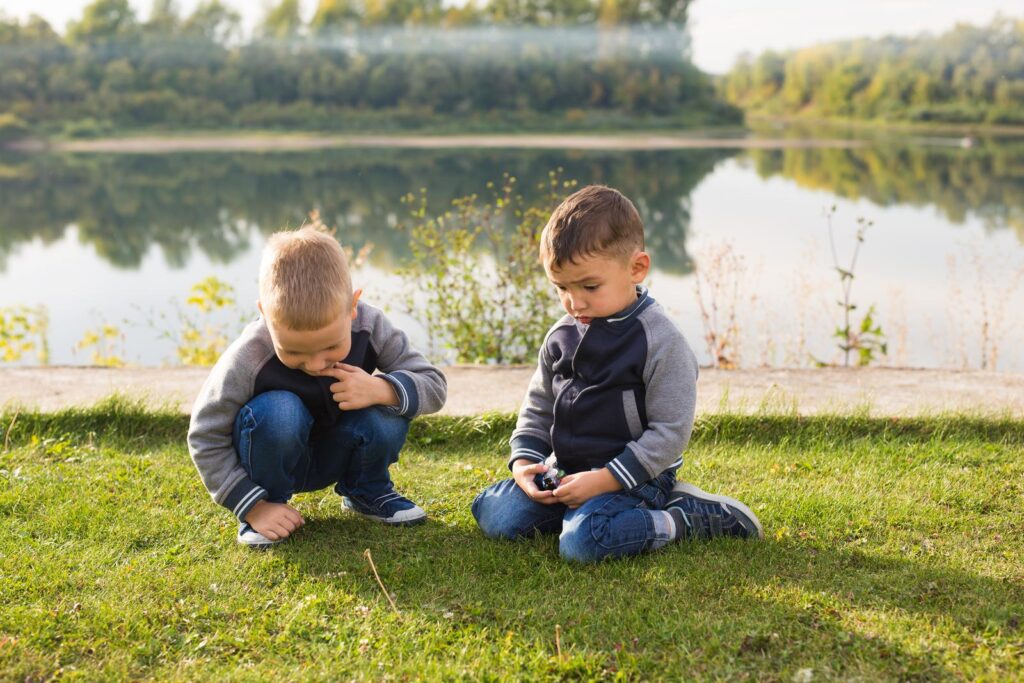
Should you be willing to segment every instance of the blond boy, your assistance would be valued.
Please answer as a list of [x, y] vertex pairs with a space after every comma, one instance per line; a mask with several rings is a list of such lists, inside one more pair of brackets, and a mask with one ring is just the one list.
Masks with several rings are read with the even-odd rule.
[[362, 290], [354, 290], [344, 252], [333, 237], [312, 227], [272, 234], [265, 246], [259, 274], [259, 319], [250, 324], [215, 364], [194, 406], [187, 440], [191, 456], [212, 498], [239, 518], [238, 543], [261, 548], [284, 540], [304, 524], [303, 516], [287, 502], [295, 492], [317, 490], [333, 484], [349, 509], [386, 524], [414, 524], [425, 520], [425, 511], [394, 490], [387, 468], [398, 460], [411, 417], [440, 410], [446, 398], [445, 376], [410, 345], [405, 333], [394, 326], [380, 310], [359, 300]]

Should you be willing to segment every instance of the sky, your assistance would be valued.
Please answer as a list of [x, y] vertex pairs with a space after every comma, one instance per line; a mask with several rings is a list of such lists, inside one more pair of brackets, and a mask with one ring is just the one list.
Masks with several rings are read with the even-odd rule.
[[[690, 10], [694, 61], [701, 69], [714, 73], [725, 73], [743, 51], [757, 54], [767, 49], [785, 50], [831, 41], [865, 36], [912, 35], [924, 32], [941, 33], [959, 22], [978, 24], [988, 23], [997, 13], [1020, 17], [1024, 16], [1021, 0], [826, 0], [694, 0]], [[79, 17], [88, 0], [0, 0], [0, 10], [9, 16], [24, 18], [34, 12], [44, 16], [58, 31], [63, 32], [69, 20]], [[247, 30], [257, 22], [265, 3], [258, 0], [226, 0], [228, 4], [241, 11]], [[148, 12], [150, 0], [132, 0], [132, 4], [143, 18]], [[183, 12], [187, 13], [197, 4], [197, 0], [178, 0]], [[302, 5], [308, 15], [313, 12], [317, 0], [305, 0]]]

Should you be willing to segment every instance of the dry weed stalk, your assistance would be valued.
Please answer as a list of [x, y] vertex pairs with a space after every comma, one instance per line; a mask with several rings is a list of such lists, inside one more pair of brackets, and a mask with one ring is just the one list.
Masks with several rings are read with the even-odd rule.
[[889, 356], [888, 366], [893, 367], [903, 367], [907, 366], [909, 329], [907, 314], [906, 296], [904, 290], [899, 287], [890, 287], [888, 291], [888, 299], [887, 306], [891, 315], [885, 319], [885, 327], [891, 331], [895, 341], [895, 352]]
[[367, 560], [372, 570], [378, 584], [381, 590], [396, 613], [400, 613], [394, 600], [387, 590], [380, 577], [374, 562], [370, 549], [368, 548], [364, 551], [363, 555]]
[[[821, 294], [827, 289], [827, 284], [823, 278], [817, 274], [817, 264], [820, 247], [816, 242], [810, 241], [802, 252], [800, 264], [794, 268], [794, 277], [790, 282], [789, 294], [790, 302], [788, 309], [795, 318], [794, 324], [781, 331], [782, 362], [784, 366], [795, 367], [805, 367], [814, 364], [814, 356], [811, 350], [810, 331], [823, 329], [831, 311], [827, 298]], [[784, 314], [780, 319], [785, 320]]]
[[1024, 262], [1014, 263], [1004, 254], [983, 255], [976, 246], [971, 246], [967, 260], [974, 275], [974, 282], [968, 285], [975, 296], [968, 302], [959, 275], [959, 260], [954, 254], [947, 257], [949, 296], [947, 300], [947, 313], [961, 368], [967, 368], [970, 364], [967, 346], [974, 338], [980, 351], [979, 366], [981, 370], [996, 370], [1004, 342], [1020, 324], [1020, 318], [1006, 315], [1008, 310], [1015, 310], [1016, 299], [1024, 278]]
[[726, 369], [736, 368], [740, 361], [739, 328], [737, 321], [737, 313], [742, 277], [745, 271], [742, 257], [738, 255], [729, 243], [709, 246], [703, 257], [696, 259], [695, 278], [695, 290], [704, 330], [704, 338], [715, 367]]
[[8, 452], [11, 432], [13, 431], [15, 425], [20, 414], [20, 408], [18, 408], [15, 413], [5, 433], [4, 443], [3, 450], [4, 453]]

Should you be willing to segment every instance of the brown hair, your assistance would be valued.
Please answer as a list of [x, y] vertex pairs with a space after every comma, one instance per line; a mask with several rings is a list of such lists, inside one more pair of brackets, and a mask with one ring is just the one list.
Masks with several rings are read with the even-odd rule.
[[642, 221], [633, 203], [618, 191], [610, 187], [599, 185], [590, 185], [579, 190], [563, 201], [552, 214], [541, 235], [540, 252], [542, 262], [557, 267], [567, 262], [574, 263], [580, 257], [598, 254], [627, 258], [636, 250], [644, 250], [644, 233]]
[[341, 246], [332, 235], [313, 227], [304, 227], [297, 230], [278, 232], [271, 235], [264, 248], [259, 275], [259, 295], [263, 311], [270, 321], [296, 331], [318, 330], [334, 322], [351, 306], [352, 288], [347, 259]]

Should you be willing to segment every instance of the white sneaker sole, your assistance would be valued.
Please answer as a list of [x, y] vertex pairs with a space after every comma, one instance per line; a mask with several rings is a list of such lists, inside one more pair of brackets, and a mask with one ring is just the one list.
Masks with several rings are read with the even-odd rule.
[[283, 539], [275, 540], [269, 539], [255, 531], [250, 531], [243, 534], [239, 534], [235, 537], [238, 543], [255, 549], [263, 549], [281, 543]]
[[700, 499], [725, 504], [738, 510], [754, 523], [757, 530], [757, 537], [764, 539], [764, 534], [762, 526], [756, 515], [745, 505], [739, 501], [728, 496], [712, 494], [707, 492], [692, 484], [685, 482], [677, 482], [672, 489], [672, 493], [679, 492]]

